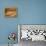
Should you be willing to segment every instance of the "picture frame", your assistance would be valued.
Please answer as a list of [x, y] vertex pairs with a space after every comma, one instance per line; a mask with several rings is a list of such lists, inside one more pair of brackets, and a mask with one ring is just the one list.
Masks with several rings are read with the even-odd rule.
[[[46, 25], [45, 24], [20, 24], [18, 25], [18, 33], [20, 34], [18, 36], [19, 37], [19, 41], [21, 41], [21, 40], [31, 40], [31, 41], [46, 41]], [[25, 36], [28, 36], [25, 38]], [[29, 31], [27, 32], [27, 30]], [[26, 31], [26, 32], [25, 32]], [[27, 33], [26, 33], [27, 32]], [[37, 36], [37, 37], [36, 36]]]
[[13, 8], [5, 8], [5, 16], [8, 17], [16, 17], [17, 15], [17, 9], [12, 7]]

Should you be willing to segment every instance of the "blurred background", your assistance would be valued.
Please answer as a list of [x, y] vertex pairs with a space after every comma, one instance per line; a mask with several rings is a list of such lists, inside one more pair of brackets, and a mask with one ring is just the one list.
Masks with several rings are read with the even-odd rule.
[[[16, 34], [18, 34], [18, 30], [17, 25], [20, 24], [46, 24], [46, 0], [0, 0], [0, 44], [6, 44], [8, 43], [8, 39], [7, 38], [9, 33], [12, 32], [16, 32]], [[9, 18], [5, 17], [5, 11], [4, 13], [6, 7], [7, 8], [8, 7], [16, 7], [18, 9], [18, 13], [17, 17], [13, 18]], [[18, 39], [17, 41], [18, 37], [17, 37], [16, 41], [14, 42], [18, 43]], [[37, 45], [36, 45], [34, 42], [35, 45], [33, 46], [39, 46]], [[37, 43], [37, 42], [36, 41], [36, 43]], [[44, 43], [43, 42], [43, 44], [44, 44]], [[3, 46], [4, 46], [5, 45], [3, 45]]]

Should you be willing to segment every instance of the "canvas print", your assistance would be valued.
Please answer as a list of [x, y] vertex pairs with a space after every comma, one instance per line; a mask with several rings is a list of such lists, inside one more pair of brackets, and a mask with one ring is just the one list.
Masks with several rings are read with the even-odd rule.
[[17, 12], [16, 8], [5, 8], [5, 16], [12, 17], [16, 17], [17, 13]]

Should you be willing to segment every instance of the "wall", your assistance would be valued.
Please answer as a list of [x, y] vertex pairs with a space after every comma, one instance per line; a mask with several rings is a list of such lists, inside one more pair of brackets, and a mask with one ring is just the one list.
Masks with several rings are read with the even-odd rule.
[[45, 22], [46, 18], [46, 0], [26, 0], [24, 1], [20, 1], [21, 4], [18, 5], [23, 5], [19, 8], [21, 8], [21, 12], [20, 21], [21, 24], [46, 24], [46, 20]]
[[[14, 7], [18, 8], [17, 5], [18, 7], [17, 3], [18, 4], [15, 0], [0, 0], [0, 44], [7, 44], [8, 42], [8, 34], [11, 32], [16, 32], [16, 35], [18, 31], [17, 30], [17, 25], [19, 21], [18, 22], [19, 17], [18, 19], [19, 15], [17, 18], [9, 18], [5, 17], [5, 16], [4, 12], [5, 8], [10, 7]], [[14, 42], [17, 42], [17, 38], [16, 41]]]
[[[11, 32], [17, 32], [17, 24], [46, 24], [46, 0], [0, 0], [0, 44], [3, 43], [8, 43], [8, 41], [7, 37], [10, 31]], [[7, 7], [13, 7], [11, 6], [16, 7], [17, 7], [18, 11], [18, 17], [16, 18], [6, 18], [4, 15], [4, 9]]]

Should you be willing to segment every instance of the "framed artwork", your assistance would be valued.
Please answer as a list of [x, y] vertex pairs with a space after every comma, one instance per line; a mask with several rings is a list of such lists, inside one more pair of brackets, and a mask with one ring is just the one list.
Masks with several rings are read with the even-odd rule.
[[16, 17], [17, 13], [17, 12], [16, 8], [5, 8], [5, 16], [10, 17]]
[[46, 25], [33, 25], [29, 24], [31, 25], [24, 24], [20, 25], [22, 24], [18, 25], [18, 33], [20, 33], [19, 37], [20, 36], [19, 40], [20, 38], [20, 42], [21, 40], [25, 40], [38, 41], [46, 41]]

